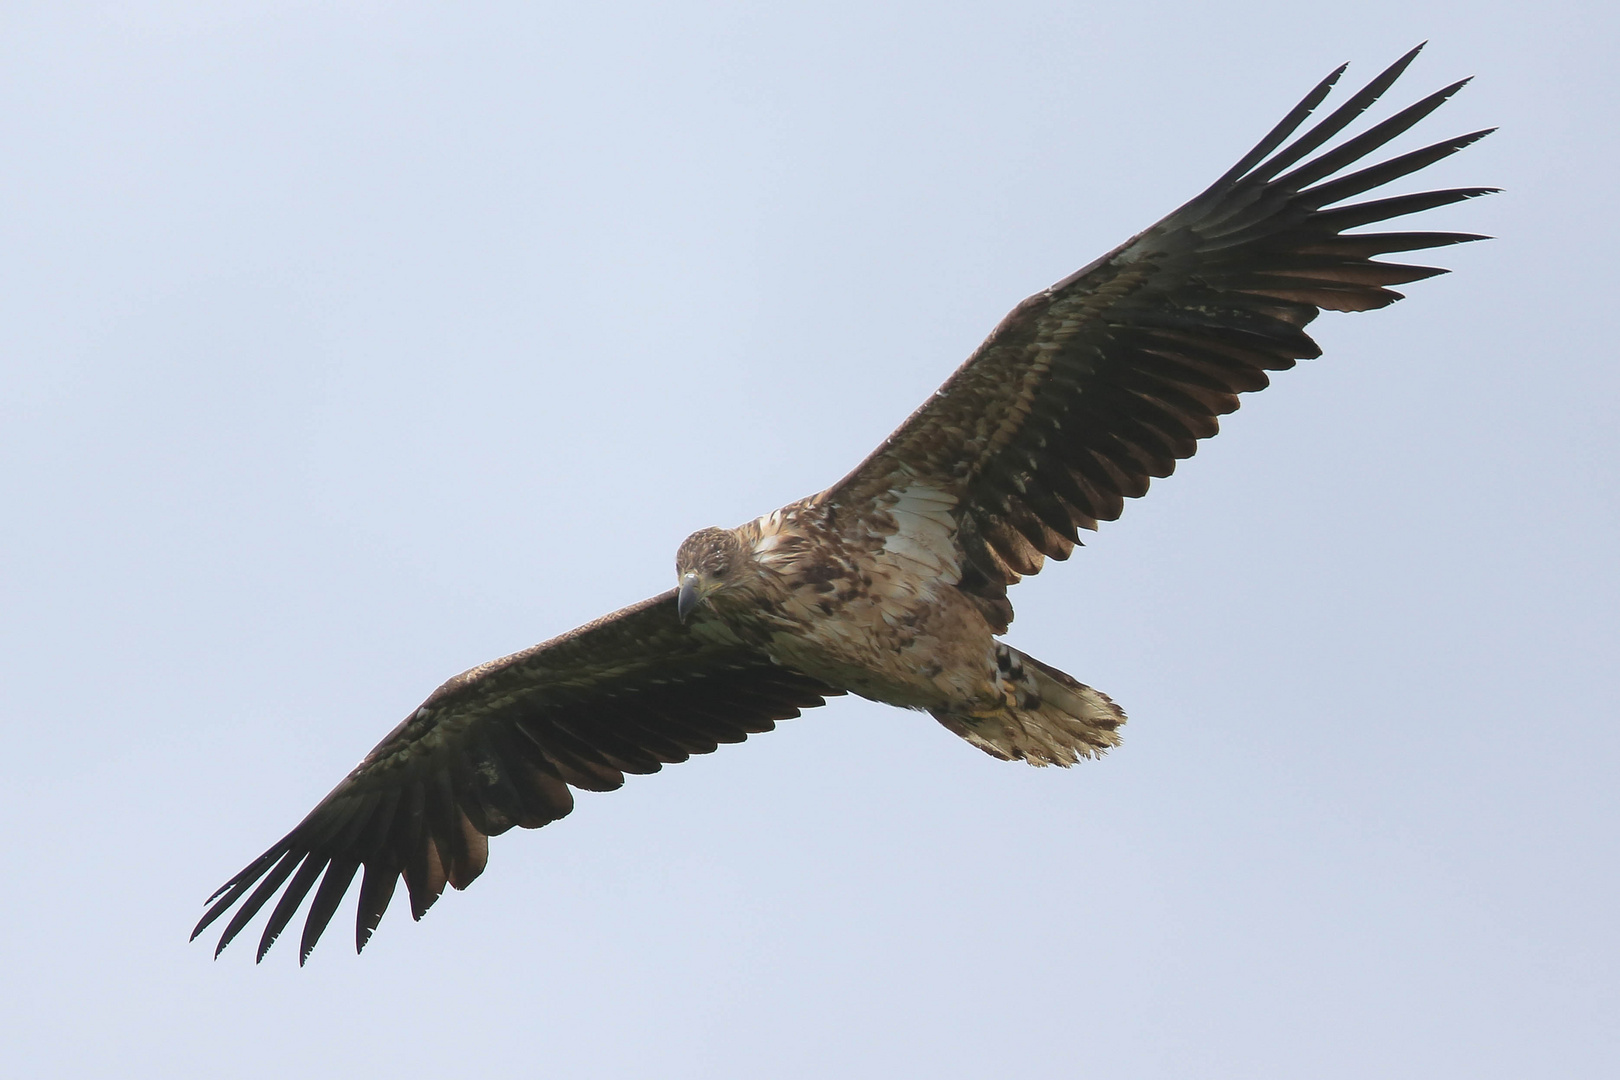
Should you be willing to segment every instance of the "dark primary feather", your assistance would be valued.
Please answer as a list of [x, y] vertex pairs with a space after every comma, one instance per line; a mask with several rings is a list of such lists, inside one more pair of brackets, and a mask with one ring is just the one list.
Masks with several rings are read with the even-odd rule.
[[619, 787], [626, 773], [648, 773], [765, 730], [841, 692], [773, 664], [764, 654], [739, 646], [708, 643], [678, 623], [673, 590], [525, 651], [480, 666], [445, 683], [366, 757], [298, 826], [216, 892], [193, 938], [235, 907], [215, 950], [220, 953], [280, 891], [256, 950], [261, 960], [313, 890], [300, 945], [301, 964], [313, 949], [361, 869], [355, 945], [362, 949], [387, 908], [399, 878], [405, 880], [414, 917], [420, 919], [448, 884], [463, 889], [485, 868], [489, 838], [515, 826], [535, 828], [568, 814], [574, 804], [569, 786], [602, 791]]
[[1347, 230], [1490, 193], [1488, 188], [1448, 189], [1329, 207], [1400, 179], [1454, 153], [1488, 133], [1475, 131], [1338, 176], [1422, 120], [1465, 84], [1456, 82], [1313, 158], [1381, 96], [1415, 58], [1415, 48], [1315, 126], [1287, 142], [1328, 95], [1345, 68], [1334, 71], [1229, 172], [1180, 209], [1084, 269], [1018, 305], [960, 369], [872, 455], [820, 499], [857, 509], [920, 478], [958, 496], [957, 542], [970, 567], [962, 587], [998, 602], [1006, 619], [1005, 587], [1040, 569], [1045, 557], [1067, 558], [1083, 530], [1121, 515], [1124, 498], [1145, 495], [1151, 478], [1168, 476], [1238, 405], [1238, 394], [1265, 388], [1269, 373], [1321, 354], [1303, 328], [1323, 309], [1363, 312], [1401, 298], [1391, 287], [1446, 272], [1437, 268], [1375, 261], [1372, 256], [1447, 246], [1484, 237], [1448, 232], [1343, 233]]

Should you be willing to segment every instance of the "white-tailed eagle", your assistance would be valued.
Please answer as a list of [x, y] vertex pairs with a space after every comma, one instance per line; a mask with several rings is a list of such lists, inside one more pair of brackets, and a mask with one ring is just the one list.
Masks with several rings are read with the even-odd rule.
[[597, 792], [759, 732], [843, 692], [930, 713], [948, 729], [995, 757], [1066, 766], [1116, 746], [1125, 715], [1107, 696], [997, 640], [1013, 618], [1006, 588], [1072, 551], [1081, 529], [1094, 529], [1190, 455], [1267, 375], [1321, 352], [1304, 328], [1322, 310], [1367, 311], [1401, 298], [1391, 287], [1445, 272], [1373, 258], [1483, 238], [1457, 232], [1347, 232], [1493, 191], [1466, 187], [1350, 202], [1459, 151], [1488, 132], [1473, 132], [1346, 172], [1426, 117], [1464, 84], [1450, 85], [1330, 149], [1322, 149], [1378, 99], [1416, 56], [1416, 49], [1289, 143], [1345, 70], [1332, 72], [1250, 152], [1198, 197], [1095, 262], [1019, 304], [943, 386], [860, 465], [830, 488], [733, 529], [702, 529], [679, 547], [675, 589], [447, 681], [382, 741], [305, 819], [216, 892], [192, 937], [229, 913], [216, 955], [274, 898], [257, 953], [261, 959], [313, 889], [298, 955], [307, 958], [361, 868], [355, 944], [363, 948], [403, 878], [418, 920], [449, 885], [464, 889], [486, 866], [489, 838], [516, 826], [536, 828], [570, 813], [574, 787]]

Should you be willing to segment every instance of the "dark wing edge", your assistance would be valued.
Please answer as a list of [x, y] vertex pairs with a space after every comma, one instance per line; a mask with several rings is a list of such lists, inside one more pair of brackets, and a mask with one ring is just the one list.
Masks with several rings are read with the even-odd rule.
[[1283, 145], [1328, 96], [1345, 66], [1326, 77], [1260, 143], [1206, 191], [1121, 247], [1017, 306], [951, 378], [851, 474], [816, 498], [861, 510], [881, 507], [907, 485], [922, 481], [956, 497], [957, 543], [968, 565], [962, 584], [1010, 619], [1004, 588], [1039, 570], [1045, 557], [1067, 559], [1082, 530], [1121, 516], [1124, 498], [1143, 496], [1153, 477], [1165, 477], [1219, 427], [1217, 418], [1238, 409], [1238, 395], [1268, 386], [1268, 371], [1283, 370], [1322, 351], [1302, 329], [1323, 309], [1358, 312], [1384, 307], [1403, 296], [1389, 287], [1446, 273], [1441, 268], [1374, 261], [1372, 257], [1488, 239], [1475, 233], [1346, 231], [1495, 192], [1494, 188], [1455, 188], [1342, 204], [1452, 155], [1494, 130], [1473, 131], [1347, 174], [1337, 175], [1417, 124], [1469, 81], [1455, 82], [1316, 157], [1310, 157], [1371, 106], [1416, 58], [1420, 44], [1290, 144]]
[[313, 889], [298, 958], [304, 964], [360, 870], [364, 869], [356, 912], [356, 951], [363, 950], [404, 878], [414, 919], [420, 919], [449, 885], [462, 890], [484, 870], [489, 839], [515, 826], [534, 829], [569, 814], [574, 802], [570, 787], [604, 792], [622, 786], [625, 774], [643, 774], [764, 732], [839, 693], [739, 645], [698, 634], [678, 623], [673, 590], [521, 652], [480, 666], [446, 682], [388, 736], [295, 828], [217, 890], [191, 936], [193, 940], [234, 907], [213, 955], [218, 956], [280, 889], [255, 957], [262, 959]]

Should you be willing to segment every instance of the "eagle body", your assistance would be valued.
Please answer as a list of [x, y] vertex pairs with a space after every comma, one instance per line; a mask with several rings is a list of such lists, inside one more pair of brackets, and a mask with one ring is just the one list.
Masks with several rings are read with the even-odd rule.
[[1116, 745], [1124, 714], [1105, 696], [995, 640], [1006, 628], [1000, 608], [964, 590], [961, 560], [952, 541], [954, 498], [934, 485], [914, 480], [857, 510], [842, 506], [826, 493], [796, 502], [732, 530], [703, 529], [685, 541], [677, 555], [677, 577], [691, 573], [703, 581], [709, 612], [693, 615], [693, 632], [727, 633], [765, 652], [775, 663], [872, 701], [930, 712], [950, 729], [996, 757], [1066, 765]]
[[732, 529], [700, 529], [676, 552], [677, 587], [560, 636], [450, 678], [387, 736], [301, 822], [213, 894], [193, 937], [229, 913], [216, 955], [274, 900], [256, 952], [260, 960], [308, 899], [299, 957], [306, 960], [360, 871], [355, 947], [364, 947], [403, 881], [416, 919], [450, 886], [463, 889], [485, 869], [489, 837], [558, 820], [574, 808], [573, 789], [599, 791], [758, 733], [845, 692], [932, 715], [949, 730], [997, 758], [1067, 766], [1116, 746], [1125, 715], [1108, 697], [1001, 641], [1014, 616], [1007, 589], [1074, 551], [1081, 532], [1113, 519], [1184, 459], [1271, 376], [1321, 352], [1304, 328], [1322, 311], [1372, 311], [1402, 298], [1390, 287], [1446, 272], [1376, 258], [1484, 239], [1475, 233], [1364, 230], [1370, 226], [1489, 193], [1493, 188], [1455, 188], [1360, 199], [1459, 151], [1489, 132], [1470, 132], [1369, 164], [1366, 159], [1431, 114], [1467, 81], [1452, 84], [1335, 143], [1413, 62], [1415, 49], [1308, 127], [1345, 68], [1326, 77], [1248, 153], [1201, 194], [1109, 253], [1017, 305], [934, 395], [857, 467], [828, 489]]

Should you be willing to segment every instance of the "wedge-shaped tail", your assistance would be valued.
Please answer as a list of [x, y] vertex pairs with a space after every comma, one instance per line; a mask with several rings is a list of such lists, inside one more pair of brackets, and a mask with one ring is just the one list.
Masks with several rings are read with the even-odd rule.
[[977, 715], [932, 713], [945, 727], [987, 753], [1004, 760], [1021, 760], [1037, 766], [1052, 764], [1066, 767], [1086, 758], [1098, 756], [1120, 743], [1119, 729], [1126, 721], [1126, 715], [1108, 696], [1039, 661], [999, 642], [997, 648], [998, 677], [1006, 703], [1004, 709]]

